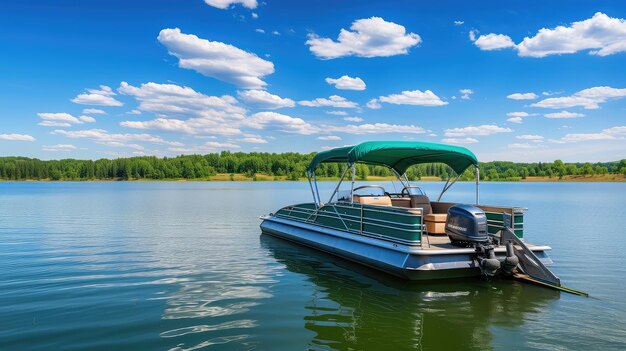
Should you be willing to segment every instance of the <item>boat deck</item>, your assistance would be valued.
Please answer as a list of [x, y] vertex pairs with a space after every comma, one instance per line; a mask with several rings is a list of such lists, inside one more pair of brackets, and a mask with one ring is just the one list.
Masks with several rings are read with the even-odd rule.
[[[450, 240], [447, 235], [443, 234], [430, 234], [423, 236], [423, 250], [442, 250], [459, 249], [459, 247], [451, 244]], [[533, 247], [538, 246], [532, 244], [526, 243], [527, 246], [532, 249]]]

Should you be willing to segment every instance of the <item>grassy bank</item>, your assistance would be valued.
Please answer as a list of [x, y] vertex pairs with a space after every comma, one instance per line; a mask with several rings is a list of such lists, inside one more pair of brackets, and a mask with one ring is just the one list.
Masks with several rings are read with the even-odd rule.
[[[197, 181], [295, 181], [286, 176], [274, 176], [258, 173], [253, 176], [238, 173], [236, 174], [220, 173], [215, 175], [203, 178], [190, 179], [180, 178], [173, 178], [153, 180], [151, 179], [129, 179], [119, 178], [101, 179], [79, 180], [62, 180], [38, 179], [20, 180], [25, 182], [72, 181], [89, 181], [93, 182], [104, 181], [128, 181], [139, 182], [170, 181], [174, 182]], [[508, 181], [525, 182], [626, 182], [626, 176], [622, 174], [607, 174], [603, 175], [569, 175], [563, 176], [560, 180], [558, 176], [546, 177], [529, 176], [524, 179], [517, 177], [499, 179], [495, 180], [484, 179], [480, 182], [504, 182]], [[377, 182], [396, 180], [395, 176], [368, 176], [366, 181]], [[422, 182], [441, 181], [441, 177], [425, 176], [420, 179], [412, 182]], [[337, 182], [340, 177], [318, 177], [317, 181], [328, 181]], [[306, 181], [306, 178], [298, 178], [298, 181]]]

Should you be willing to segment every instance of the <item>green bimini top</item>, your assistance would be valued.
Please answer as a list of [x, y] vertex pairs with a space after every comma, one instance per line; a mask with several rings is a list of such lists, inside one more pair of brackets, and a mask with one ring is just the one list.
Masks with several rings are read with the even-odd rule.
[[399, 174], [403, 174], [412, 165], [423, 163], [443, 163], [451, 167], [458, 175], [471, 165], [478, 165], [478, 160], [472, 152], [463, 147], [442, 144], [423, 142], [393, 141], [371, 141], [361, 143], [357, 145], [337, 148], [318, 153], [312, 160], [307, 169], [308, 174], [313, 173], [319, 164], [326, 162], [345, 162], [350, 165], [357, 163], [388, 166]]

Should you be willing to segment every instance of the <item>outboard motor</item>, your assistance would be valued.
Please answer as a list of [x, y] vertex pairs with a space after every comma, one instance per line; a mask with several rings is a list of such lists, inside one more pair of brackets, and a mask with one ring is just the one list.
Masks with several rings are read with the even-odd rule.
[[467, 205], [457, 205], [449, 208], [445, 228], [445, 230], [453, 245], [465, 247], [475, 247], [477, 255], [478, 264], [484, 276], [493, 277], [501, 267], [501, 263], [494, 254], [494, 247], [490, 242], [487, 227], [487, 222], [486, 215], [483, 210], [475, 206]]
[[483, 210], [475, 206], [469, 205], [457, 205], [452, 207], [448, 210], [448, 214], [445, 226], [445, 231], [453, 245], [465, 247], [477, 246], [477, 244], [487, 244], [489, 240], [487, 229], [487, 222], [486, 215]]

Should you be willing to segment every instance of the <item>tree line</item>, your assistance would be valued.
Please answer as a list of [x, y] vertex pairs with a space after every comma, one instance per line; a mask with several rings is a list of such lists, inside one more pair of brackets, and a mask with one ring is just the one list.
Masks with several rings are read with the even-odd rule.
[[[224, 151], [203, 155], [183, 155], [175, 157], [163, 157], [145, 156], [125, 158], [90, 160], [65, 159], [59, 160], [40, 160], [35, 158], [17, 157], [0, 157], [0, 180], [134, 180], [149, 179], [153, 180], [184, 179], [198, 180], [207, 179], [217, 174], [242, 174], [254, 179], [257, 174], [265, 174], [280, 179], [296, 180], [306, 177], [306, 168], [315, 153], [304, 154], [294, 153], [249, 153]], [[498, 161], [480, 163], [480, 180], [520, 180], [530, 176], [551, 177], [561, 178], [568, 175], [621, 174], [626, 175], [626, 160], [611, 162], [583, 163], [567, 163], [557, 160], [553, 162], [521, 163]], [[413, 181], [426, 176], [445, 178], [455, 176], [454, 172], [444, 164], [433, 163], [413, 166], [407, 170], [407, 177]], [[370, 176], [392, 176], [391, 171], [384, 166], [358, 165], [357, 168], [358, 179], [365, 180]], [[316, 172], [317, 177], [340, 177], [345, 166], [337, 163], [325, 163], [320, 165]], [[460, 180], [474, 180], [473, 170], [468, 169], [460, 176]]]

